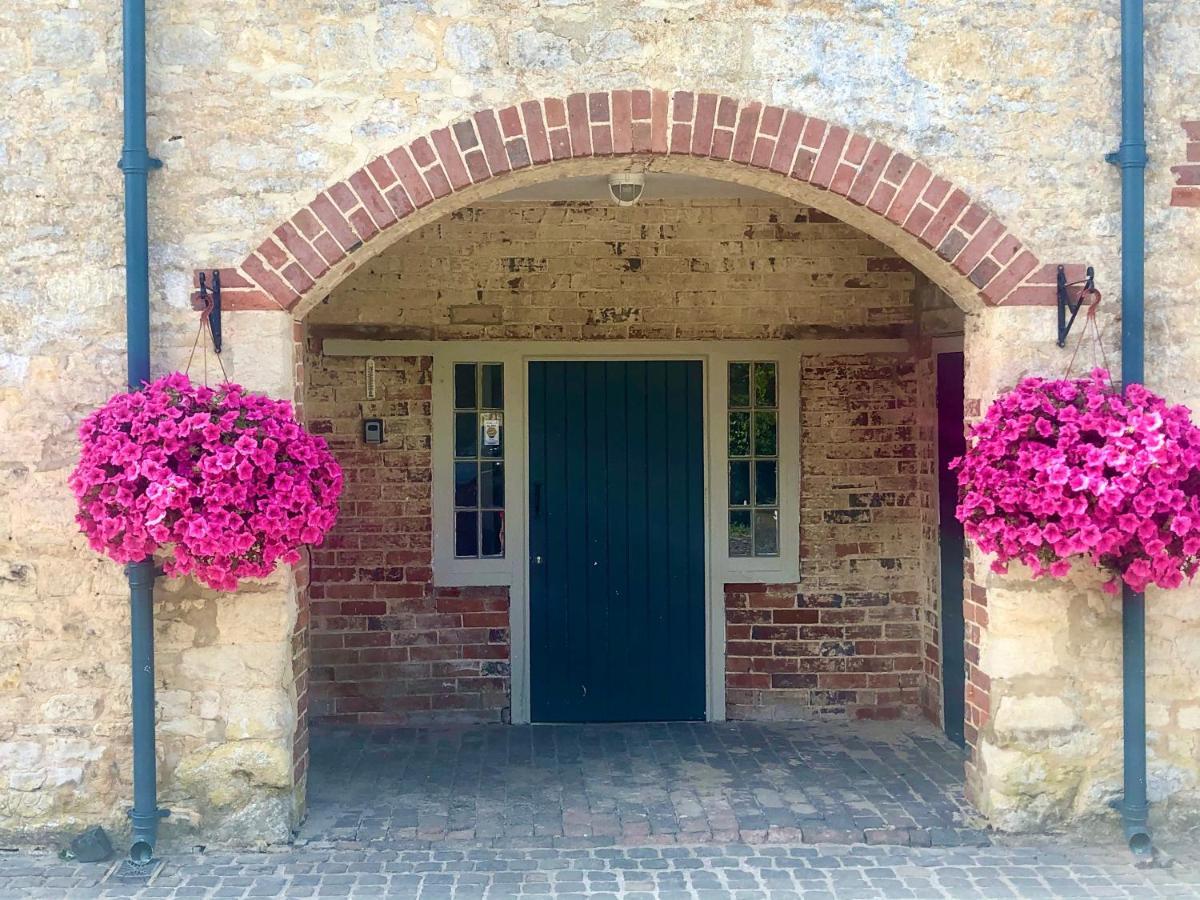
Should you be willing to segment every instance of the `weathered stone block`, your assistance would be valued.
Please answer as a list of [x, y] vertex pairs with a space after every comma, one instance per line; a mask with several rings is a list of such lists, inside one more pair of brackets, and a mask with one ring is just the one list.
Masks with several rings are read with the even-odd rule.
[[1031, 695], [1006, 697], [1001, 700], [994, 722], [995, 731], [999, 734], [1062, 732], [1072, 731], [1078, 725], [1078, 717], [1074, 709], [1061, 697]]

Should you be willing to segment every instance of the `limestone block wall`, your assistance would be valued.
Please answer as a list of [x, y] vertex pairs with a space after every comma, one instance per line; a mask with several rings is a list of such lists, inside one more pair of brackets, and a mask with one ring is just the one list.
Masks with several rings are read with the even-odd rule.
[[[0, 456], [6, 459], [6, 502], [0, 509], [0, 831], [11, 839], [34, 840], [99, 822], [119, 835], [128, 829], [125, 810], [131, 794], [128, 589], [121, 567], [97, 556], [74, 531], [74, 503], [64, 481], [75, 460], [74, 428], [83, 415], [120, 387], [123, 372], [115, 366], [87, 371], [87, 361], [64, 356], [48, 359], [19, 404], [8, 387], [0, 395], [8, 413], [0, 430]], [[298, 696], [291, 636], [299, 619], [299, 588], [291, 570], [281, 568], [270, 581], [247, 583], [236, 595], [216, 594], [187, 580], [159, 579], [155, 593], [160, 802], [174, 811], [162, 829], [168, 839], [200, 834], [207, 840], [286, 840], [303, 800], [303, 772], [293, 771]], [[284, 395], [293, 379], [291, 325], [278, 316], [237, 312], [227, 317], [229, 373], [253, 388]]]
[[[1120, 601], [1100, 592], [1100, 575], [1083, 565], [1066, 581], [1032, 581], [1019, 565], [1003, 576], [990, 572], [989, 559], [974, 551], [967, 563], [967, 740], [973, 751], [967, 770], [969, 794], [989, 820], [1005, 830], [1036, 830], [1068, 823], [1092, 825], [1115, 822], [1107, 803], [1120, 795], [1122, 779], [1121, 662]], [[1147, 698], [1149, 791], [1153, 824], [1179, 830], [1200, 822], [1200, 736], [1196, 685], [1200, 683], [1200, 587], [1193, 585], [1172, 591], [1150, 590], [1147, 595]], [[1052, 358], [1043, 345], [1054, 339], [1033, 311], [1012, 309], [967, 319], [967, 418], [977, 418], [995, 393], [1031, 370], [1061, 375], [1065, 360], [1050, 369], [1042, 360]], [[1102, 362], [1100, 354], [1086, 344], [1080, 353], [1083, 368]], [[1176, 386], [1153, 385], [1174, 399], [1196, 403]], [[1117, 356], [1109, 334], [1107, 352], [1110, 362]]]
[[[201, 0], [152, 9], [149, 25], [150, 147], [166, 163], [150, 183], [154, 371], [180, 366], [196, 332], [187, 297], [193, 271], [240, 261], [319, 192], [396, 147], [479, 110], [584, 91], [641, 86], [664, 90], [706, 90], [791, 107], [872, 136], [963, 186], [996, 213], [1043, 262], [1091, 260], [1107, 299], [1120, 296], [1117, 175], [1101, 158], [1117, 141], [1117, 6], [1016, 1], [964, 11], [958, 0], [900, 4], [791, 4], [734, 0], [530, 4], [524, 0], [439, 0], [403, 5], [347, 0], [279, 9], [279, 4]], [[106, 771], [127, 773], [127, 740], [120, 732], [124, 650], [100, 649], [80, 621], [121, 618], [126, 603], [117, 576], [93, 562], [70, 528], [65, 484], [71, 436], [84, 413], [123, 383], [120, 205], [120, 37], [111, 0], [44, 5], [20, 0], [0, 7], [0, 83], [20, 114], [0, 123], [0, 224], [0, 535], [0, 708], [0, 741], [20, 744], [21, 771], [70, 769], [70, 759], [116, 760]], [[1199, 0], [1148, 4], [1148, 328], [1150, 384], [1197, 406], [1200, 327], [1194, 301], [1200, 276], [1200, 220], [1193, 209], [1169, 206], [1176, 180], [1169, 168], [1189, 161], [1183, 122], [1200, 118], [1200, 44], [1191, 39]], [[1195, 771], [1179, 748], [1196, 729], [1186, 709], [1200, 679], [1192, 653], [1194, 592], [1184, 590], [1151, 606], [1152, 660], [1170, 660], [1174, 675], [1152, 677], [1151, 699], [1168, 710], [1154, 731], [1155, 766], [1178, 758], [1180, 772]], [[980, 317], [974, 398], [982, 402], [1021, 371], [1053, 372], [1059, 363], [1049, 310], [999, 310]], [[128, 804], [125, 776], [92, 777], [98, 764], [88, 762], [83, 783], [23, 790], [4, 784], [2, 828], [24, 832], [88, 818]], [[239, 378], [256, 354], [272, 360], [289, 348], [287, 313], [230, 321], [227, 367]], [[73, 725], [61, 754], [53, 698], [60, 694], [43, 660], [54, 657], [109, 699], [91, 723]], [[1188, 779], [1158, 779], [1156, 790], [1188, 801]], [[1116, 668], [1097, 673], [1081, 692], [1111, 688]], [[1090, 65], [1062, 65], [1064, 47], [1078, 48]], [[1116, 624], [1104, 618], [1094, 623], [1110, 647]], [[1086, 798], [1078, 809], [1102, 815], [1103, 805]], [[1109, 741], [1095, 758], [1113, 759]], [[1000, 796], [1015, 796], [999, 777]]]

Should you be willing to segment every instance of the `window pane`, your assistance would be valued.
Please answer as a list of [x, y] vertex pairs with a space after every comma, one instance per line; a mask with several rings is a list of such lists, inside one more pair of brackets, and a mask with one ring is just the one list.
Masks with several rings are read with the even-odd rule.
[[473, 511], [460, 511], [455, 514], [455, 557], [473, 558], [478, 556], [478, 513]]
[[777, 452], [777, 413], [773, 411], [754, 411], [754, 456], [775, 456]]
[[465, 507], [476, 508], [479, 503], [479, 490], [478, 465], [475, 461], [463, 462], [455, 462], [455, 493], [454, 502], [456, 507]]
[[729, 417], [729, 442], [728, 455], [732, 457], [746, 456], [750, 455], [750, 412], [730, 412]]
[[467, 363], [459, 363], [454, 365], [454, 406], [458, 409], [476, 409], [476, 365]]
[[754, 556], [774, 556], [779, 554], [778, 533], [778, 510], [772, 509], [756, 509], [754, 513]]
[[730, 363], [729, 368], [729, 408], [742, 408], [750, 406], [750, 363]]
[[501, 364], [483, 364], [481, 368], [481, 386], [480, 407], [486, 409], [503, 409], [503, 369]]
[[750, 461], [730, 461], [729, 466], [729, 506], [750, 506]]
[[479, 505], [483, 507], [504, 508], [504, 475], [502, 462], [482, 462], [480, 466], [479, 495]]
[[756, 460], [754, 464], [754, 504], [761, 506], [776, 506], [778, 502], [778, 462], [774, 460]]
[[729, 556], [734, 557], [751, 557], [751, 512], [747, 510], [731, 510], [729, 514]]
[[777, 406], [776, 391], [776, 363], [754, 363], [754, 406], [759, 407], [773, 407]]
[[504, 515], [502, 511], [485, 511], [480, 514], [482, 535], [481, 550], [481, 556], [488, 557], [496, 557], [503, 556], [504, 548], [504, 534], [503, 527]]
[[473, 458], [477, 456], [477, 440], [478, 418], [475, 412], [455, 413], [455, 456], [461, 458]]

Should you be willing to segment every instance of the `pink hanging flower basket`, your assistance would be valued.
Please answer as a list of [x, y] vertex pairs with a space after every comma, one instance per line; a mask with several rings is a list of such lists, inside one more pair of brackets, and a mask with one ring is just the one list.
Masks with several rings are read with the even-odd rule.
[[212, 388], [193, 385], [185, 374], [173, 373], [137, 391], [117, 395], [86, 418], [80, 429], [82, 457], [68, 481], [78, 501], [77, 521], [93, 548], [118, 562], [135, 562], [160, 553], [167, 575], [190, 575], [216, 590], [235, 590], [240, 579], [269, 576], [279, 561], [294, 563], [301, 545], [319, 545], [334, 523], [343, 480], [341, 470], [323, 439], [308, 432], [296, 420], [290, 403], [247, 392], [235, 383]]
[[969, 430], [967, 454], [951, 463], [958, 471], [960, 492], [957, 513], [966, 534], [983, 550], [996, 556], [991, 568], [1002, 573], [1013, 559], [1027, 565], [1035, 576], [1065, 577], [1070, 570], [1072, 557], [1085, 557], [1113, 574], [1104, 590], [1117, 594], [1121, 578], [1138, 592], [1150, 585], [1173, 589], [1193, 577], [1200, 562], [1200, 434], [1186, 406], [1174, 405], [1140, 385], [1130, 385], [1122, 395], [1113, 388], [1109, 373], [1098, 368], [1087, 378], [1061, 380], [1025, 379], [991, 405], [983, 419]]

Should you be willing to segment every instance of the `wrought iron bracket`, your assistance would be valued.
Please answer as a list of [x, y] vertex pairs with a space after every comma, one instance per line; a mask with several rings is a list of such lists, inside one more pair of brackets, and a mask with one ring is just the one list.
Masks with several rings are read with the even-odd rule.
[[199, 272], [199, 298], [203, 309], [208, 318], [214, 352], [218, 354], [222, 352], [221, 284], [219, 270], [213, 270], [211, 274], [211, 294], [208, 286], [205, 272]]
[[[1090, 266], [1086, 268], [1086, 278], [1082, 281], [1067, 283], [1064, 265], [1058, 265], [1057, 273], [1057, 346], [1061, 348], [1065, 347], [1067, 338], [1086, 297], [1096, 295], [1094, 283], [1094, 268]], [[1072, 302], [1069, 288], [1083, 286], [1081, 290]]]

